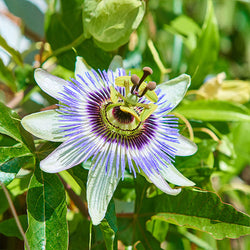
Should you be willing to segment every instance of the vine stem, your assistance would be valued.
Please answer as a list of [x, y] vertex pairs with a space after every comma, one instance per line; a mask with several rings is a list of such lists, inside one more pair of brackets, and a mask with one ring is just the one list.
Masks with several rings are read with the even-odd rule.
[[189, 132], [190, 140], [193, 141], [194, 139], [194, 135], [192, 127], [189, 121], [182, 115], [178, 113], [173, 112], [174, 115], [178, 118], [182, 120], [185, 124], [186, 125]]
[[22, 227], [21, 223], [19, 219], [15, 208], [9, 193], [7, 189], [4, 185], [4, 184], [1, 183], [1, 186], [4, 192], [10, 207], [11, 211], [13, 215], [18, 228], [23, 238], [27, 250], [30, 250], [30, 248], [28, 244], [28, 241], [25, 235], [25, 233]]
[[92, 234], [92, 221], [90, 220], [89, 234], [89, 250], [91, 250]]

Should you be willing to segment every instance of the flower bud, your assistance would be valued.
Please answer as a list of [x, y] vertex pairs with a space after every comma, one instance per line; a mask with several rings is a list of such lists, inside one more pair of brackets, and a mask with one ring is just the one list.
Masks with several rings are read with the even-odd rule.
[[116, 49], [127, 42], [128, 42], [130, 35], [139, 25], [144, 15], [145, 11], [145, 5], [144, 1], [136, 0], [101, 0], [103, 1], [95, 0], [85, 0], [84, 5], [83, 19], [84, 27], [84, 31], [87, 38], [93, 36], [95, 42], [98, 46], [107, 51], [115, 50]]

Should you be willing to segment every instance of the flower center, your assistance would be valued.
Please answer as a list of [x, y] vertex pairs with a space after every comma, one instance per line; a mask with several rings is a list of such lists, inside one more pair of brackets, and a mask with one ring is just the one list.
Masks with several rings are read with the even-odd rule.
[[119, 122], [121, 123], [128, 124], [132, 122], [133, 122], [134, 118], [134, 116], [129, 113], [125, 112], [122, 111], [119, 106], [117, 106], [113, 108], [112, 113], [113, 117]]
[[[149, 102], [158, 102], [158, 97], [154, 91], [156, 87], [156, 82], [151, 82], [147, 83], [143, 80], [153, 72], [150, 67], [143, 68], [144, 73], [141, 79], [136, 75], [128, 76], [123, 76], [115, 78], [115, 86], [110, 85], [110, 98], [108, 102], [102, 103], [101, 107], [100, 107], [102, 119], [106, 127], [107, 128], [116, 133], [128, 136], [136, 134], [142, 130], [145, 120], [154, 112], [158, 105]], [[140, 99], [144, 96], [147, 99]], [[141, 102], [139, 101], [144, 100]]]

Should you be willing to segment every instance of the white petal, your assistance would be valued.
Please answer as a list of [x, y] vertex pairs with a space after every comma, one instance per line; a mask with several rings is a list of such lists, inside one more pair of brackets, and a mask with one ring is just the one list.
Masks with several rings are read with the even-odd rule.
[[191, 181], [184, 176], [173, 166], [169, 164], [166, 164], [166, 166], [162, 166], [160, 172], [161, 176], [165, 179], [171, 183], [172, 183], [179, 186], [194, 186], [195, 184], [195, 183]]
[[81, 147], [73, 145], [73, 142], [68, 142], [66, 141], [63, 143], [49, 155], [43, 160], [40, 163], [40, 168], [44, 171], [50, 173], [55, 173], [71, 168], [71, 167], [75, 166], [83, 161], [83, 157], [84, 155], [81, 151]]
[[172, 189], [162, 176], [159, 174], [153, 169], [152, 168], [152, 173], [149, 174], [151, 175], [147, 175], [147, 177], [154, 185], [167, 194], [173, 195], [177, 195], [181, 192], [181, 188], [176, 189]]
[[172, 108], [171, 110], [175, 108], [183, 98], [185, 95], [190, 85], [191, 81], [191, 79], [189, 75], [183, 74], [178, 77], [166, 82], [161, 84], [156, 87], [160, 89], [161, 89], [161, 95], [163, 92], [164, 96], [164, 105], [168, 105], [171, 104]]
[[197, 145], [193, 142], [185, 137], [181, 135], [178, 138], [179, 143], [171, 142], [169, 140], [168, 144], [174, 148], [178, 150], [177, 151], [175, 154], [175, 155], [180, 156], [187, 156], [192, 155], [197, 152]]
[[64, 86], [68, 85], [67, 81], [55, 76], [40, 68], [39, 68], [35, 70], [34, 76], [37, 83], [43, 91], [44, 91], [48, 94], [56, 99], [57, 99], [60, 97], [60, 93], [64, 92]]
[[64, 139], [63, 135], [64, 134], [59, 131], [58, 130], [60, 122], [59, 121], [59, 115], [57, 111], [55, 110], [47, 110], [49, 111], [44, 111], [28, 115], [23, 118], [21, 122], [22, 126], [29, 132], [39, 138], [50, 141], [56, 141], [58, 142], [65, 141], [65, 137]]
[[107, 209], [109, 203], [118, 184], [121, 177], [121, 173], [117, 178], [116, 173], [116, 169], [113, 165], [111, 173], [106, 173], [105, 166], [97, 165], [94, 170], [90, 169], [89, 171], [87, 185], [87, 200], [89, 213], [93, 223], [93, 225], [98, 225], [102, 221], [105, 216]]
[[84, 76], [85, 74], [85, 72], [89, 72], [92, 76], [92, 72], [91, 69], [87, 64], [83, 58], [79, 56], [76, 57], [75, 70], [75, 76], [76, 80], [80, 80], [79, 79], [78, 75]]

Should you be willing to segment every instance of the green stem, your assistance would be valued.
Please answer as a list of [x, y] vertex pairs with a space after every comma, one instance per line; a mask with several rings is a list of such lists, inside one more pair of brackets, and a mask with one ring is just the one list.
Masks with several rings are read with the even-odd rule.
[[92, 236], [92, 221], [90, 221], [90, 225], [89, 234], [89, 250], [91, 250], [91, 246]]
[[151, 52], [155, 62], [160, 70], [161, 72], [161, 82], [163, 81], [164, 77], [164, 75], [170, 72], [169, 69], [165, 68], [165, 67], [162, 62], [160, 58], [159, 54], [156, 49], [154, 45], [152, 40], [150, 38], [147, 42], [149, 48]]

